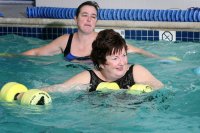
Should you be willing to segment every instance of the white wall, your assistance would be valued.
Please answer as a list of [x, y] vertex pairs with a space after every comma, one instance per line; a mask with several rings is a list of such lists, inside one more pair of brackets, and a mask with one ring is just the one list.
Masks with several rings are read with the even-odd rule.
[[[122, 9], [186, 9], [190, 7], [200, 7], [200, 0], [93, 0], [96, 1], [100, 6], [100, 8], [108, 8], [117, 9], [115, 8]], [[36, 6], [40, 6], [55, 7], [67, 7], [76, 8], [83, 2], [88, 0], [36, 0]]]

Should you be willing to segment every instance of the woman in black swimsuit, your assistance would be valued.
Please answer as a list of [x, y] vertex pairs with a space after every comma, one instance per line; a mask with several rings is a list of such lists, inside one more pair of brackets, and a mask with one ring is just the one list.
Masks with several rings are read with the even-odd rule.
[[134, 64], [136, 65], [130, 65], [128, 64], [127, 53], [127, 46], [125, 41], [120, 34], [111, 29], [109, 30], [100, 31], [95, 41], [93, 42], [92, 47], [91, 58], [95, 67], [95, 69], [87, 71], [82, 72], [63, 83], [42, 88], [44, 90], [48, 92], [61, 91], [65, 91], [75, 85], [86, 84], [90, 84], [90, 87], [89, 91], [95, 91], [98, 85], [103, 82], [114, 83], [115, 83], [122, 89], [127, 89], [131, 86], [135, 84], [143, 84], [151, 86], [154, 89], [159, 89], [163, 87], [163, 86], [162, 82], [155, 78], [147, 69], [140, 65]]
[[[94, 31], [97, 21], [98, 9], [99, 7], [97, 3], [92, 1], [87, 1], [83, 3], [77, 8], [75, 19], [78, 29], [79, 30], [71, 35], [67, 34], [66, 34], [59, 37], [48, 44], [39, 48], [32, 49], [22, 53], [23, 55], [36, 56], [52, 56], [58, 54], [64, 53], [64, 57], [66, 61], [88, 60], [89, 57], [92, 49], [92, 43], [95, 39], [98, 33]], [[132, 52], [145, 55], [145, 56], [152, 57], [160, 57], [144, 50], [133, 46], [132, 45], [128, 45], [128, 52]]]

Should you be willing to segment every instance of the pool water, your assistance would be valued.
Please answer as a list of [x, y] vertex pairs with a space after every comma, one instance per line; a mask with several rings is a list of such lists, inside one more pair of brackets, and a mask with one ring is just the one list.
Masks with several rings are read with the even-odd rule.
[[[166, 85], [163, 89], [139, 96], [129, 95], [124, 91], [104, 93], [94, 92], [89, 92], [83, 89], [85, 86], [79, 86], [70, 91], [63, 93], [50, 93], [53, 101], [52, 104], [47, 106], [27, 106], [21, 105], [17, 102], [11, 103], [0, 102], [0, 133], [15, 132], [44, 133], [76, 132], [99, 133], [119, 133], [123, 132], [152, 133], [181, 133], [185, 132], [200, 133], [200, 108], [199, 104], [200, 100], [200, 74], [194, 71], [200, 67], [200, 46], [198, 43], [182, 42], [151, 42], [127, 40], [127, 42], [164, 57], [173, 56], [181, 58], [182, 62], [167, 62], [134, 54], [128, 54], [129, 63], [137, 63], [141, 64], [147, 68], [159, 79]], [[74, 75], [84, 70], [92, 67], [92, 65], [72, 63], [64, 61], [62, 55], [47, 57], [27, 57], [19, 55], [20, 52], [43, 45], [52, 40], [42, 40], [34, 38], [30, 38], [13, 35], [0, 36], [0, 86], [2, 87], [5, 83], [13, 81], [21, 83], [25, 85], [29, 88], [36, 88], [62, 82]], [[9, 56], [1, 53], [10, 53], [13, 54]]]

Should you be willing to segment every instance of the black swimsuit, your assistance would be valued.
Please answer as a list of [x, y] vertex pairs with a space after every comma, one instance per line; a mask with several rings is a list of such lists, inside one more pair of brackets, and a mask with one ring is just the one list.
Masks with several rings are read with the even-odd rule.
[[[133, 66], [132, 64], [129, 68], [129, 69], [125, 74], [124, 76], [119, 79], [115, 81], [114, 82], [118, 84], [121, 89], [127, 89], [131, 86], [135, 84], [135, 81], [134, 81], [132, 72], [134, 64]], [[92, 92], [90, 91], [95, 91], [97, 86], [102, 82], [106, 82], [104, 81], [97, 76], [92, 70], [88, 70], [91, 76], [90, 81], [91, 86], [90, 87], [89, 91]]]
[[73, 55], [70, 53], [72, 40], [73, 38], [73, 34], [70, 34], [67, 44], [67, 45], [64, 51], [64, 56], [65, 60], [69, 61], [76, 60], [90, 60], [91, 59], [90, 56], [78, 57], [74, 55]]

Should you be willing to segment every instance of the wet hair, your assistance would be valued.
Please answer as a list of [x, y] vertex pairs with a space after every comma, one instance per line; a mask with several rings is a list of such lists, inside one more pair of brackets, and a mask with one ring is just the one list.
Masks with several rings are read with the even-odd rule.
[[77, 18], [79, 14], [82, 7], [88, 5], [89, 6], [93, 6], [96, 10], [98, 16], [98, 11], [99, 7], [98, 3], [97, 3], [94, 1], [87, 1], [85, 2], [80, 5], [79, 6], [76, 11], [76, 16]]
[[97, 70], [101, 70], [100, 65], [101, 64], [105, 64], [106, 62], [106, 56], [118, 53], [118, 52], [122, 52], [123, 48], [124, 48], [127, 53], [127, 46], [125, 40], [119, 33], [114, 31], [115, 30], [109, 29], [107, 29], [99, 32], [97, 37], [92, 44], [92, 47], [91, 58], [95, 67]]

